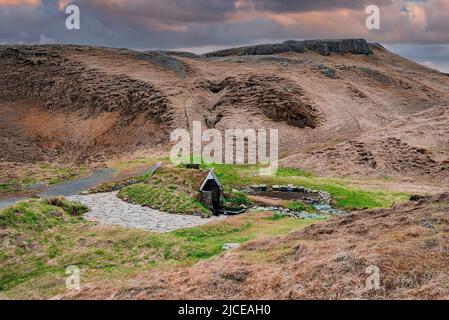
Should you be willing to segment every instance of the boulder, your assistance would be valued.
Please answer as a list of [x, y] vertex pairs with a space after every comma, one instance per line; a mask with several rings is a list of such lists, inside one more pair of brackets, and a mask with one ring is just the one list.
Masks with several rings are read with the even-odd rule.
[[283, 43], [283, 44], [288, 46], [291, 49], [288, 51], [291, 51], [299, 53], [304, 53], [305, 51], [305, 45], [304, 41], [301, 41], [289, 40], [284, 42]]
[[228, 250], [235, 249], [239, 248], [241, 244], [239, 243], [227, 243], [223, 245], [222, 250]]
[[254, 191], [267, 191], [268, 188], [267, 185], [263, 184], [261, 185], [252, 185], [250, 188]]

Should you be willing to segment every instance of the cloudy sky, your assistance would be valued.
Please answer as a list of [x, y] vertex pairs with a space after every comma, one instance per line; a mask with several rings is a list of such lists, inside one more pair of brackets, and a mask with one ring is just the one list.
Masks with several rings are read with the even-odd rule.
[[[449, 73], [449, 0], [71, 0], [0, 0], [0, 43], [70, 43], [132, 48], [137, 49], [181, 49], [200, 52], [231, 46], [280, 41], [290, 39], [335, 38], [365, 38], [369, 41], [382, 43], [394, 52]], [[65, 9], [68, 4], [77, 4], [81, 13], [81, 29], [68, 31], [65, 27], [66, 14]], [[364, 9], [371, 4], [379, 5], [381, 12], [381, 30], [368, 30], [365, 25], [366, 14]]]

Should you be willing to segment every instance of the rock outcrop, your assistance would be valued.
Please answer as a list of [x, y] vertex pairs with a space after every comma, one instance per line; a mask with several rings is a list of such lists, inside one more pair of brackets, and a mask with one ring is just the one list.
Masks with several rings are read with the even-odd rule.
[[244, 47], [227, 49], [208, 53], [204, 56], [209, 57], [221, 57], [237, 55], [269, 55], [288, 52], [292, 52], [303, 53], [307, 50], [317, 52], [322, 55], [327, 56], [333, 53], [340, 54], [361, 54], [368, 55], [372, 53], [370, 46], [366, 40], [362, 39], [341, 39], [339, 40], [307, 40], [301, 41], [289, 40], [279, 44], [264, 44]]

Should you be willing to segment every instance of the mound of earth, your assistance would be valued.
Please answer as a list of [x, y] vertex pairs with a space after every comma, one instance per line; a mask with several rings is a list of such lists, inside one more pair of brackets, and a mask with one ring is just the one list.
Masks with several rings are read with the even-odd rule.
[[325, 172], [331, 175], [339, 175], [342, 173], [352, 175], [372, 175], [395, 176], [404, 174], [410, 176], [435, 176], [440, 175], [447, 176], [449, 172], [449, 160], [438, 161], [430, 150], [411, 146], [400, 139], [393, 137], [389, 137], [381, 140], [360, 140], [356, 141], [352, 140], [330, 147], [308, 153], [301, 154], [300, 156], [283, 159], [282, 163], [288, 166], [295, 166], [294, 163], [299, 163], [301, 168], [306, 168], [309, 170], [319, 172]]
[[181, 168], [159, 168], [154, 174], [143, 182], [126, 186], [119, 191], [118, 196], [123, 200], [161, 210], [162, 211], [177, 214], [193, 214], [197, 215], [210, 216], [212, 213], [205, 205], [200, 202], [201, 198], [199, 190], [204, 179], [206, 179], [208, 172], [200, 170], [193, 170]]
[[[449, 299], [448, 284], [449, 251], [447, 245], [449, 234], [449, 194], [443, 194], [435, 197], [416, 197], [411, 202], [395, 206], [389, 209], [364, 211], [337, 218], [296, 231], [282, 237], [254, 240], [235, 250], [213, 259], [198, 263], [194, 266], [169, 270], [159, 273], [143, 273], [127, 284], [88, 284], [81, 291], [65, 295], [66, 299], [106, 298], [111, 299], [347, 299]], [[373, 272], [378, 273], [379, 287], [372, 280]]]

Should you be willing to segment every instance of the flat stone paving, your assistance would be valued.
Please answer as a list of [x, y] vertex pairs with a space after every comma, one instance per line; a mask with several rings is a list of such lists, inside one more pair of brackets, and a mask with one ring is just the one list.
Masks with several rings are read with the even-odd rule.
[[203, 225], [208, 223], [225, 219], [227, 216], [222, 216], [207, 218], [202, 218], [198, 216], [172, 214], [163, 212], [153, 209], [127, 203], [117, 197], [117, 192], [112, 192], [108, 193], [103, 193], [87, 195], [78, 195], [68, 197], [68, 199], [80, 202], [88, 206], [91, 210], [83, 216], [87, 219], [110, 225], [117, 225], [132, 228], [140, 228], [148, 231], [163, 232], [167, 232], [183, 228], [188, 228]]

